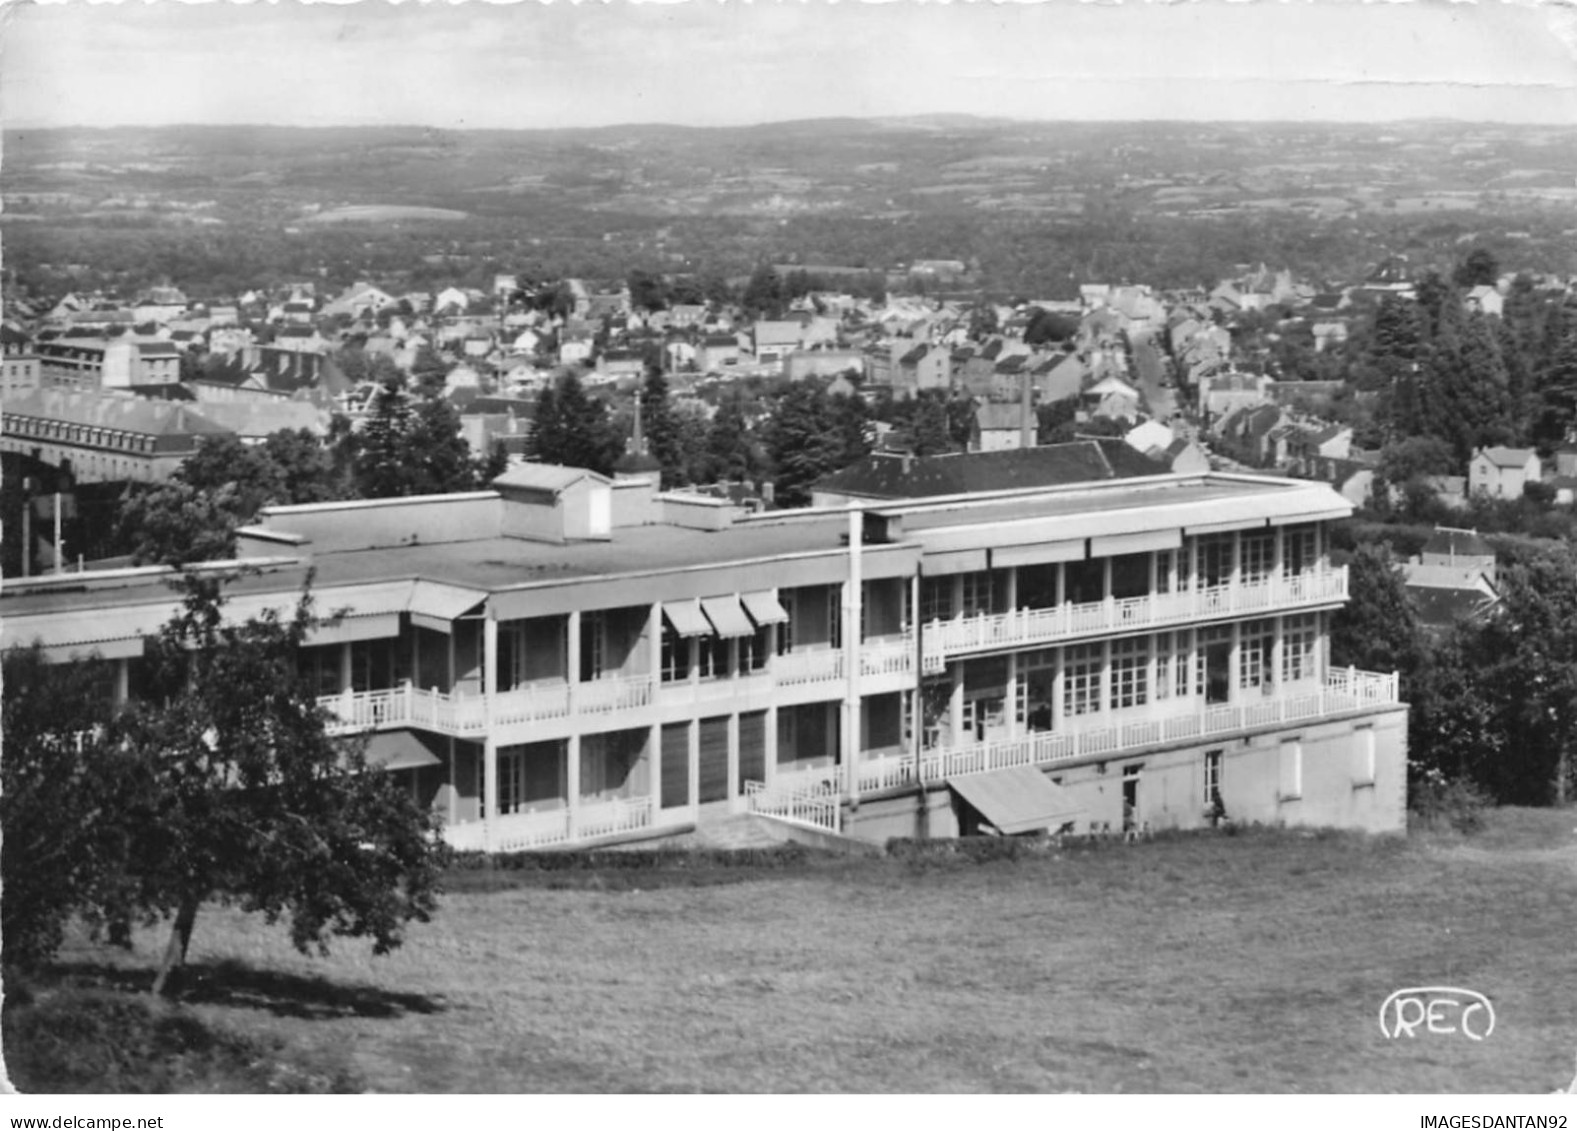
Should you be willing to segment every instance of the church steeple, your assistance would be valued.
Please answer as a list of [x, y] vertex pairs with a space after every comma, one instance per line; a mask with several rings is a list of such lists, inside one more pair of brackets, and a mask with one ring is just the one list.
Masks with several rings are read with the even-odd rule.
[[615, 478], [644, 478], [653, 473], [660, 473], [661, 465], [649, 452], [643, 429], [642, 412], [643, 390], [637, 390], [634, 405], [634, 420], [632, 434], [626, 446], [626, 452], [614, 465]]

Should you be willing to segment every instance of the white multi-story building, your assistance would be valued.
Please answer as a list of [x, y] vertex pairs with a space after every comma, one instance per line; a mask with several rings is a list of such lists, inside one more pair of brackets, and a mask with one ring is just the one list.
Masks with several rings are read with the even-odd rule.
[[[719, 500], [655, 493], [649, 480], [611, 481], [582, 470], [525, 465], [475, 494], [268, 509], [239, 546], [261, 569], [230, 584], [232, 617], [291, 606], [309, 568], [320, 615], [342, 614], [317, 628], [300, 661], [341, 733], [371, 733], [369, 755], [440, 812], [455, 846], [510, 850], [669, 835], [748, 811], [810, 836], [833, 832], [865, 840], [962, 832], [1197, 827], [1212, 818], [1395, 831], [1404, 826], [1406, 718], [1395, 675], [1332, 668], [1328, 653], [1329, 618], [1347, 599], [1347, 571], [1330, 563], [1326, 525], [1352, 508], [1324, 484], [1221, 474], [1175, 475], [809, 511], [747, 514]], [[9, 644], [40, 640], [55, 658], [96, 651], [117, 665], [119, 694], [135, 693], [143, 642], [175, 609], [158, 570], [8, 584], [0, 603]]]

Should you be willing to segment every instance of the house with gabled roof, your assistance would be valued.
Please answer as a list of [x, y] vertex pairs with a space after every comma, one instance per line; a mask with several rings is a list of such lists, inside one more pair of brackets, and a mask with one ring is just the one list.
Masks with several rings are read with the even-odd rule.
[[1541, 462], [1537, 452], [1531, 449], [1517, 449], [1498, 446], [1478, 449], [1470, 460], [1468, 478], [1471, 495], [1500, 499], [1516, 499], [1521, 497], [1527, 483], [1540, 481], [1541, 475]]

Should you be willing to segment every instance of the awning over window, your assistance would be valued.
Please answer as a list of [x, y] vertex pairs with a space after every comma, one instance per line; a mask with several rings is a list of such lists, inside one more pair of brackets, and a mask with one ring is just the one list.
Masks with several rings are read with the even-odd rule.
[[682, 637], [693, 637], [711, 635], [713, 631], [711, 624], [703, 613], [698, 600], [693, 598], [663, 603], [663, 615], [671, 627]]
[[368, 767], [387, 771], [402, 770], [441, 765], [442, 761], [422, 737], [410, 730], [395, 730], [374, 733], [369, 739], [366, 749], [366, 760]]
[[1007, 835], [1045, 829], [1054, 833], [1086, 812], [1065, 790], [1054, 784], [1038, 769], [1032, 766], [1022, 766], [985, 773], [964, 775], [947, 779], [947, 784], [996, 828]]
[[745, 592], [740, 598], [744, 607], [757, 626], [787, 623], [790, 619], [788, 614], [777, 601], [774, 591]]
[[469, 611], [486, 599], [486, 593], [418, 579], [413, 587], [408, 605], [412, 624], [447, 634], [452, 630], [452, 621]]
[[95, 650], [105, 659], [133, 657], [143, 655], [143, 638], [157, 635], [163, 626], [180, 608], [174, 602], [159, 602], [144, 605], [109, 608], [80, 609], [62, 613], [9, 617], [4, 626], [4, 646], [28, 647], [36, 641], [41, 644], [52, 661], [65, 660], [77, 653], [84, 658]]
[[307, 633], [306, 643], [312, 646], [397, 637], [399, 633], [399, 614], [394, 612], [359, 616], [344, 616], [329, 623], [322, 623]]
[[1110, 535], [1092, 539], [1090, 553], [1092, 558], [1107, 557], [1140, 552], [1168, 550], [1180, 547], [1182, 543], [1182, 532], [1180, 528], [1173, 527], [1165, 529]]
[[737, 599], [731, 596], [723, 597], [702, 598], [700, 603], [704, 613], [719, 636], [727, 638], [745, 637], [753, 634], [754, 628]]

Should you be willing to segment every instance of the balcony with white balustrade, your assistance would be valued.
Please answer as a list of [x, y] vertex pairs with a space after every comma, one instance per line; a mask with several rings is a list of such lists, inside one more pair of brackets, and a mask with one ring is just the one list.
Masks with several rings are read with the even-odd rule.
[[[1314, 722], [1346, 715], [1401, 706], [1397, 675], [1347, 669], [1330, 672], [1324, 680], [1285, 685], [1272, 694], [1228, 704], [1207, 704], [1196, 701], [1171, 701], [1139, 709], [1063, 720], [1063, 729], [1018, 735], [983, 742], [932, 747], [922, 751], [918, 767], [912, 752], [883, 752], [860, 761], [858, 768], [858, 789], [865, 794], [915, 785], [917, 767], [920, 779], [935, 786], [951, 777], [1023, 766], [1051, 766], [1093, 758], [1137, 754], [1160, 746], [1239, 736], [1282, 725]], [[847, 768], [828, 764], [776, 775], [770, 784], [755, 785], [748, 794], [753, 811], [836, 829], [831, 802], [847, 794]]]
[[923, 630], [924, 668], [929, 673], [940, 671], [949, 656], [1055, 643], [1149, 629], [1160, 629], [1243, 615], [1294, 612], [1340, 604], [1347, 599], [1347, 567], [1324, 567], [1294, 573], [1273, 575], [1257, 580], [1076, 604], [1063, 604], [1047, 608], [1021, 608], [995, 614], [982, 614], [926, 623]]

